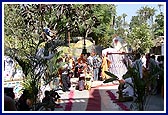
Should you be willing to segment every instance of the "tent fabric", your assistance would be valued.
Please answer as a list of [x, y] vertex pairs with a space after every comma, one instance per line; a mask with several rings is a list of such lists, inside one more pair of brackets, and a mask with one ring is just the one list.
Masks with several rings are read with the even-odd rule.
[[[81, 40], [77, 42], [74, 46], [74, 48], [83, 48], [84, 46], [84, 40]], [[89, 40], [86, 39], [85, 41], [86, 47], [94, 46], [93, 45], [93, 43]]]

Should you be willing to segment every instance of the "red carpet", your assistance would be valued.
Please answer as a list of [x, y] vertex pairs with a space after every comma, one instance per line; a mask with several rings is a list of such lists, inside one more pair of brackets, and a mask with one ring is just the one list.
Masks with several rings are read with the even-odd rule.
[[116, 104], [120, 106], [123, 110], [128, 111], [129, 111], [128, 107], [123, 104], [122, 102], [118, 102], [115, 95], [109, 90], [107, 92], [109, 95], [111, 99], [111, 100], [116, 101]]
[[91, 88], [90, 92], [89, 90], [89, 95], [88, 104], [86, 110], [87, 111], [101, 111], [101, 97], [99, 93], [99, 89], [97, 88]]
[[[89, 92], [89, 97], [87, 106], [86, 111], [101, 111], [101, 97], [99, 91], [99, 87], [105, 87], [110, 85], [101, 85], [93, 88], [91, 88], [91, 90]], [[128, 107], [123, 104], [122, 102], [118, 102], [116, 96], [109, 90], [105, 91], [107, 92], [112, 101], [115, 101], [117, 105], [121, 107], [123, 110], [128, 111], [129, 111]], [[69, 101], [70, 102], [66, 103], [65, 107], [65, 111], [71, 111], [72, 107], [72, 103], [73, 105], [72, 101], [74, 96], [74, 92], [72, 89], [69, 94]]]
[[55, 108], [63, 108], [63, 106], [57, 105], [56, 104]]
[[98, 85], [94, 87], [91, 88], [93, 88], [106, 87], [118, 85], [119, 84], [102, 84]]
[[65, 111], [71, 111], [72, 107], [72, 103], [73, 105], [72, 101], [74, 96], [74, 91], [72, 89], [69, 94], [69, 102], [67, 104], [66, 102]]

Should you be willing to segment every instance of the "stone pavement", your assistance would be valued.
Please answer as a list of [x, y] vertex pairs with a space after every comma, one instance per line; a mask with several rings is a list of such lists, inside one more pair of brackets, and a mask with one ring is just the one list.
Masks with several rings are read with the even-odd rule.
[[[61, 98], [60, 105], [63, 107], [61, 108], [56, 108], [55, 111], [62, 111], [67, 112], [65, 111], [74, 112], [80, 112], [78, 111], [87, 112], [120, 112], [118, 111], [123, 112], [125, 111], [130, 112], [130, 106], [132, 102], [125, 102], [121, 103], [117, 102], [114, 101], [118, 98], [118, 94], [116, 92], [118, 87], [119, 86], [111, 83], [103, 84], [103, 81], [96, 81], [92, 82], [92, 87], [90, 91], [86, 90], [80, 91], [75, 89], [75, 85], [77, 84], [78, 80], [77, 78], [73, 78], [71, 79], [72, 85], [69, 92], [62, 92], [62, 90], [60, 90], [56, 91], [60, 94]], [[156, 111], [163, 112], [164, 114], [165, 109], [163, 97], [162, 97], [159, 95], [152, 95], [149, 99], [149, 101], [145, 111], [151, 111], [149, 112]]]

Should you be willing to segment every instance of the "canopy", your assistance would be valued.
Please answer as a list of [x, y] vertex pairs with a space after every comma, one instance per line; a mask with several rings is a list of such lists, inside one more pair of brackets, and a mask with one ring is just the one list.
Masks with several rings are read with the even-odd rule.
[[[83, 48], [84, 46], [84, 40], [82, 39], [83, 40], [79, 40], [74, 46], [74, 48]], [[93, 45], [93, 43], [89, 40], [85, 40], [86, 46], [87, 47], [89, 47]]]

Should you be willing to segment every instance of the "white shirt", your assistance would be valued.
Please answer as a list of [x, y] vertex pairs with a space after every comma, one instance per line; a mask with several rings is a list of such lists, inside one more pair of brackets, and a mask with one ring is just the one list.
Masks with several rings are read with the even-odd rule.
[[146, 68], [146, 57], [144, 56], [141, 58], [143, 66]]
[[142, 75], [142, 66], [143, 64], [141, 59], [138, 59], [133, 62], [133, 67], [134, 67], [138, 70], [140, 74], [140, 78], [144, 77]]

